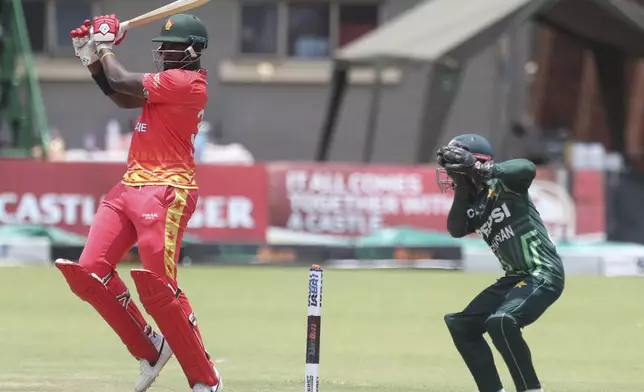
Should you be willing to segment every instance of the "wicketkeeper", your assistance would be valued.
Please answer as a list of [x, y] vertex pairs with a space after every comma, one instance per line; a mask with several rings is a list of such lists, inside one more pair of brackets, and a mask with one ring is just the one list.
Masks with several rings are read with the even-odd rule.
[[446, 315], [445, 320], [455, 345], [474, 378], [480, 392], [500, 392], [504, 391], [490, 348], [483, 336], [487, 332], [509, 369], [517, 391], [539, 392], [542, 387], [534, 368], [529, 348], [520, 330], [534, 322], [560, 297], [564, 287], [564, 270], [562, 262], [537, 210], [531, 200], [528, 190], [536, 175], [536, 166], [524, 158], [494, 164], [492, 148], [486, 139], [478, 135], [469, 134], [456, 137], [446, 146], [439, 148], [437, 155], [438, 166], [437, 180], [441, 190], [454, 189], [454, 199], [447, 221], [448, 232], [454, 237], [459, 238], [475, 232], [485, 240], [505, 270], [505, 275], [480, 293], [463, 311]]
[[[121, 108], [142, 108], [142, 114], [133, 133], [125, 175], [101, 203], [92, 224], [87, 242], [78, 264], [63, 260], [56, 260], [56, 266], [63, 274], [72, 291], [79, 297], [93, 306], [118, 335], [132, 356], [140, 361], [141, 375], [135, 387], [136, 392], [147, 390], [174, 353], [194, 392], [223, 392], [222, 380], [204, 346], [194, 313], [186, 295], [177, 285], [177, 261], [183, 235], [198, 200], [198, 188], [195, 180], [194, 143], [207, 101], [206, 71], [201, 68], [200, 59], [209, 42], [205, 25], [195, 16], [180, 13], [164, 21], [160, 36], [154, 39], [161, 46], [154, 52], [159, 73], [138, 74], [127, 71], [118, 60], [112, 47], [123, 40], [126, 33], [114, 15], [100, 16], [72, 31], [74, 49], [103, 93]], [[154, 332], [132, 300], [129, 290], [119, 276], [115, 268], [124, 255], [137, 242], [143, 268], [131, 272], [142, 306], [155, 321], [162, 335]]]

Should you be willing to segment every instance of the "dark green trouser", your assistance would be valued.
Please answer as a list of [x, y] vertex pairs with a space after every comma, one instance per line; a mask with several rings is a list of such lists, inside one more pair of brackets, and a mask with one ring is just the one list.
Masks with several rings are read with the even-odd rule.
[[489, 347], [482, 335], [487, 332], [506, 363], [518, 392], [542, 388], [533, 366], [530, 351], [522, 336], [521, 329], [537, 320], [551, 304], [555, 302], [563, 291], [563, 283], [559, 286], [546, 283], [541, 277], [527, 276], [520, 277], [512, 276], [504, 276], [495, 283], [482, 291], [462, 312], [445, 315], [445, 320], [453, 339], [454, 343], [472, 374], [480, 392], [498, 392], [503, 388]]

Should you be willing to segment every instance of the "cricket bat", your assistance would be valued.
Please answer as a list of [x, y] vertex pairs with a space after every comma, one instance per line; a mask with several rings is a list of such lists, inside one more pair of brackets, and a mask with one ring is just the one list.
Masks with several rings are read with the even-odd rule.
[[180, 13], [199, 7], [209, 2], [211, 0], [176, 0], [169, 4], [134, 18], [127, 21], [121, 22], [121, 28], [125, 30], [140, 26]]

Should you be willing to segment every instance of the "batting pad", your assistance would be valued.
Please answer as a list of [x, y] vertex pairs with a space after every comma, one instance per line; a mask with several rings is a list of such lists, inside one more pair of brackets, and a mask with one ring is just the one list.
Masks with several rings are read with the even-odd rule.
[[109, 291], [99, 277], [91, 274], [82, 266], [72, 262], [56, 260], [55, 265], [63, 274], [72, 292], [80, 298], [93, 306], [96, 310], [118, 335], [127, 348], [131, 355], [138, 359], [145, 359], [152, 362], [156, 360], [158, 353], [155, 347], [143, 330], [130, 315], [127, 310], [128, 302], [121, 303], [114, 294]]
[[153, 318], [172, 349], [176, 358], [184, 372], [191, 388], [198, 382], [210, 386], [217, 385], [218, 381], [214, 368], [207, 355], [203, 344], [194, 329], [193, 318], [184, 311], [177, 297], [180, 292], [175, 290], [158, 275], [148, 270], [134, 269], [131, 273], [142, 303], [145, 309]]

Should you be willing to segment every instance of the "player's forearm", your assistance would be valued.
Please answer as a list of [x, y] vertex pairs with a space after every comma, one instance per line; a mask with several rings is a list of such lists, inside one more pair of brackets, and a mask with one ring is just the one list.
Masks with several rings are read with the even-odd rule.
[[139, 108], [143, 107], [144, 99], [131, 96], [114, 91], [107, 90], [102, 84], [101, 79], [106, 77], [103, 75], [103, 68], [100, 62], [96, 61], [88, 66], [88, 69], [92, 75], [92, 76], [101, 89], [105, 94], [111, 100], [119, 107], [128, 109]]
[[110, 50], [102, 50], [99, 54], [100, 62], [107, 79], [111, 87], [115, 90], [119, 92], [122, 87], [123, 80], [125, 79], [127, 71], [123, 66], [116, 58], [115, 54]]
[[114, 52], [109, 49], [102, 49], [99, 54], [100, 62], [107, 79], [111, 87], [117, 92], [140, 98], [144, 98], [142, 82], [143, 76], [140, 74], [128, 72], [125, 68], [116, 58]]
[[90, 72], [92, 76], [96, 76], [103, 72], [103, 69], [100, 62], [99, 61], [95, 61], [87, 66], [87, 67]]
[[514, 159], [496, 164], [495, 163], [492, 172], [492, 178], [500, 179], [505, 185], [514, 190], [519, 191], [526, 191], [530, 186], [536, 175], [536, 165], [527, 159]]
[[455, 191], [455, 197], [447, 219], [447, 229], [451, 236], [455, 238], [461, 238], [471, 233], [472, 231], [468, 223], [467, 212], [468, 207], [469, 195], [465, 189], [457, 189]]

